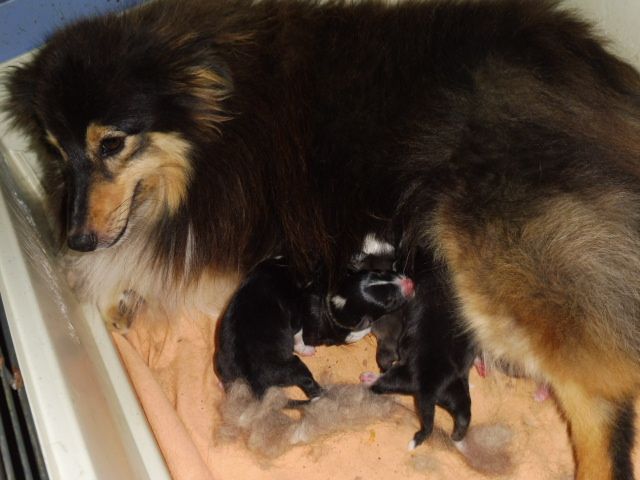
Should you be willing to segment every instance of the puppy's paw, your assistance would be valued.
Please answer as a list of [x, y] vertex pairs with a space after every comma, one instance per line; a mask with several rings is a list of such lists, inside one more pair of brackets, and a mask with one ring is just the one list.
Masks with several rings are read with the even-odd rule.
[[293, 350], [301, 356], [313, 356], [316, 352], [316, 351], [315, 347], [306, 345], [295, 345]]
[[362, 373], [361, 373], [359, 378], [361, 383], [368, 386], [372, 385], [380, 376], [379, 374], [372, 372], [364, 372]]
[[434, 425], [430, 425], [428, 428], [424, 428], [416, 432], [413, 438], [408, 445], [408, 450], [411, 451], [415, 450], [419, 446], [430, 436]]

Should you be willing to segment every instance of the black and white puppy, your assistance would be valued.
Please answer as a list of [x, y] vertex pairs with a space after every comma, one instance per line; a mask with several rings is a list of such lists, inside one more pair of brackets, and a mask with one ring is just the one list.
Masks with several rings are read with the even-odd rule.
[[471, 419], [471, 401], [469, 391], [468, 375], [476, 354], [472, 339], [459, 326], [455, 300], [446, 277], [447, 271], [432, 252], [423, 251], [415, 254], [420, 257], [410, 263], [421, 268], [410, 267], [410, 273], [416, 282], [416, 293], [414, 301], [410, 302], [395, 316], [403, 319], [404, 325], [393, 360], [395, 360], [381, 376], [367, 371], [361, 377], [362, 382], [371, 383], [371, 389], [377, 393], [396, 393], [414, 396], [421, 427], [410, 443], [409, 448], [413, 449], [423, 442], [432, 432], [436, 404], [452, 414], [454, 421], [452, 440], [459, 441], [466, 435]]
[[[344, 343], [357, 340], [369, 332], [374, 321], [385, 314], [400, 309], [413, 295], [413, 283], [406, 276], [390, 271], [364, 270], [349, 272], [329, 294], [319, 281], [305, 287], [297, 284], [291, 274], [286, 261], [281, 258], [273, 258], [262, 262], [255, 267], [233, 297], [220, 323], [214, 360], [214, 367], [224, 387], [239, 379], [246, 380], [256, 397], [261, 397], [270, 386], [299, 386], [309, 398], [317, 397], [323, 390], [294, 351], [306, 356], [313, 353], [312, 345]], [[306, 331], [308, 344], [304, 341]]]
[[[384, 315], [375, 322], [371, 329], [371, 333], [375, 336], [377, 341], [376, 356], [376, 361], [381, 372], [385, 372], [400, 358], [399, 353], [400, 338], [404, 328], [405, 307]], [[395, 248], [392, 244], [373, 234], [369, 234], [365, 238], [360, 252], [352, 258], [351, 267], [355, 270], [395, 270], [396, 256]]]

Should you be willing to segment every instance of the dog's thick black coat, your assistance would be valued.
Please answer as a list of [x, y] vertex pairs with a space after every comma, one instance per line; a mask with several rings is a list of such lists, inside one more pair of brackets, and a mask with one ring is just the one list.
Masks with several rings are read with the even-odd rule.
[[[302, 288], [295, 282], [287, 263], [281, 259], [270, 259], [260, 263], [248, 276], [233, 297], [220, 323], [213, 365], [224, 387], [237, 380], [245, 380], [256, 396], [261, 397], [270, 386], [299, 386], [309, 398], [318, 397], [322, 389], [303, 362], [294, 354], [294, 335], [302, 331], [306, 345], [338, 344], [345, 343], [350, 333], [370, 329], [377, 318], [399, 309], [407, 303], [412, 293], [403, 291], [401, 282], [405, 277], [390, 271], [361, 271], [349, 273], [339, 283], [334, 293], [328, 294], [320, 282]], [[336, 295], [341, 299], [337, 307], [331, 301]], [[304, 337], [307, 329], [313, 333]]]
[[81, 21], [55, 34], [27, 65], [17, 68], [9, 80], [10, 106], [17, 124], [53, 148], [57, 158], [47, 160], [45, 169], [60, 174], [47, 185], [61, 193], [68, 246], [86, 252], [73, 257], [78, 290], [92, 301], [134, 290], [151, 306], [178, 300], [197, 305], [202, 286], [221, 270], [247, 272], [262, 259], [284, 254], [298, 277], [308, 279], [315, 264], [325, 264], [335, 282], [368, 231], [383, 232], [396, 223], [409, 250], [435, 252], [462, 319], [483, 348], [549, 383], [569, 423], [579, 480], [622, 478], [631, 469], [629, 415], [614, 415], [624, 405], [632, 405], [640, 389], [640, 75], [607, 51], [589, 26], [551, 1], [515, 0], [400, 2], [307, 2], [292, 0], [157, 0], [125, 14]]

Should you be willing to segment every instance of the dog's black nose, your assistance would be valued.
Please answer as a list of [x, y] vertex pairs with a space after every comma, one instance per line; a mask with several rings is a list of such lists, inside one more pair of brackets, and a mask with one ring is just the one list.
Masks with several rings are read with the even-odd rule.
[[71, 235], [68, 238], [68, 245], [71, 249], [83, 252], [87, 252], [95, 250], [97, 246], [97, 238], [95, 234], [91, 233], [81, 233], [77, 234]]

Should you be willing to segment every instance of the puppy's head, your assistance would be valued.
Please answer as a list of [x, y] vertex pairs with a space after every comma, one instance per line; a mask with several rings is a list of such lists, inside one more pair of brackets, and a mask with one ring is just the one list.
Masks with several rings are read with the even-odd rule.
[[360, 270], [349, 274], [340, 282], [338, 287], [330, 297], [330, 309], [338, 325], [351, 330], [360, 330], [370, 327], [371, 323], [384, 315], [398, 310], [414, 297], [414, 286], [412, 280], [405, 276], [392, 271]]
[[10, 97], [9, 106], [16, 124], [45, 145], [52, 155], [46, 161], [55, 162], [64, 179], [67, 243], [72, 250], [87, 251], [113, 246], [126, 237], [132, 223], [139, 225], [176, 212], [184, 201], [192, 169], [191, 154], [196, 147], [194, 139], [215, 136], [216, 125], [223, 119], [220, 103], [230, 90], [230, 84], [220, 63], [189, 34], [171, 30], [166, 22], [162, 29], [141, 13], [133, 15], [112, 16], [82, 21], [55, 34], [48, 43], [29, 63], [14, 70], [8, 80]]

